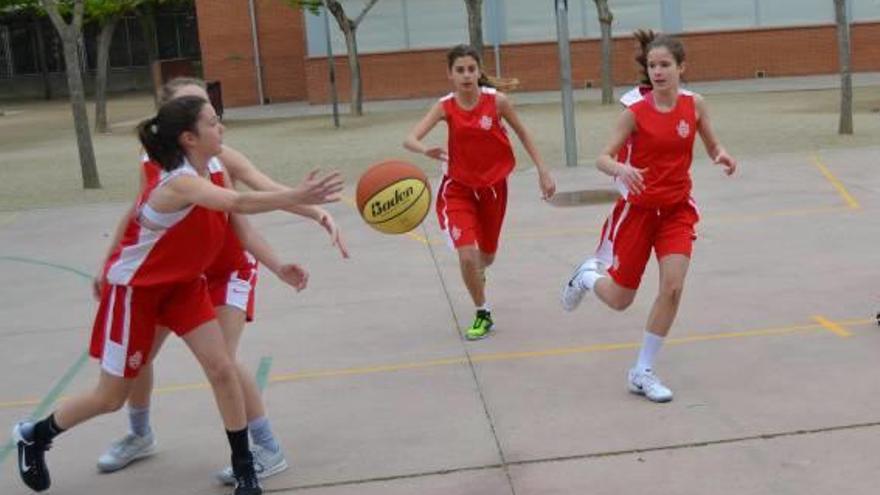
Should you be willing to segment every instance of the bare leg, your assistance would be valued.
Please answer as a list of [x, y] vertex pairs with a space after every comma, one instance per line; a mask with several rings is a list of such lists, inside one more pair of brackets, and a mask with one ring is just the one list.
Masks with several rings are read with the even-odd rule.
[[475, 306], [480, 307], [484, 305], [486, 301], [485, 294], [485, 286], [482, 271], [484, 267], [480, 252], [474, 245], [458, 247], [460, 267], [463, 280], [470, 294]]
[[215, 308], [218, 321], [222, 330], [228, 355], [236, 364], [239, 382], [241, 386], [245, 404], [246, 416], [248, 421], [263, 417], [266, 413], [256, 379], [243, 364], [237, 360], [236, 354], [245, 323], [245, 313], [239, 309], [229, 306], [220, 306]]
[[62, 429], [67, 430], [94, 417], [116, 411], [124, 405], [132, 386], [133, 381], [110, 374], [102, 369], [96, 386], [92, 391], [76, 396], [61, 403], [59, 407], [54, 414], [56, 424]]
[[629, 289], [619, 285], [609, 276], [603, 276], [597, 280], [593, 288], [593, 291], [599, 299], [609, 307], [618, 311], [622, 311], [628, 308], [634, 300], [637, 290]]
[[229, 431], [239, 431], [246, 428], [247, 422], [241, 385], [238, 379], [238, 373], [234, 362], [229, 356], [224, 339], [217, 320], [213, 320], [200, 326], [185, 335], [183, 339], [200, 363], [212, 387], [217, 405], [225, 427]]
[[646, 327], [647, 331], [664, 338], [669, 332], [678, 310], [683, 290], [684, 283], [690, 260], [686, 255], [674, 254], [663, 257], [659, 262], [660, 274], [660, 284], [659, 291], [651, 310]]

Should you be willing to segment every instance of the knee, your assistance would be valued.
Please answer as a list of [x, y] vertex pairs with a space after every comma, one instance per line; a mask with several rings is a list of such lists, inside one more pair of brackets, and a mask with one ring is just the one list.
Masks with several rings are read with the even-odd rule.
[[127, 394], [120, 392], [99, 392], [98, 397], [98, 401], [101, 414], [107, 414], [115, 412], [121, 409], [125, 405], [127, 398]]
[[494, 261], [495, 257], [495, 255], [493, 254], [481, 253], [481, 257], [482, 267], [485, 268], [491, 266]]
[[659, 291], [658, 298], [676, 304], [680, 301], [683, 290], [683, 283], [680, 281], [670, 281], [662, 283]]
[[480, 269], [482, 264], [479, 255], [476, 253], [460, 253], [460, 263], [463, 270], [472, 270], [476, 271]]
[[609, 300], [608, 306], [612, 309], [616, 311], [623, 311], [630, 307], [634, 300], [634, 297], [630, 296], [623, 295], [613, 298], [610, 302]]
[[216, 386], [220, 386], [231, 383], [234, 383], [237, 378], [238, 369], [235, 362], [228, 356], [224, 356], [215, 360], [205, 367], [205, 372], [209, 381]]

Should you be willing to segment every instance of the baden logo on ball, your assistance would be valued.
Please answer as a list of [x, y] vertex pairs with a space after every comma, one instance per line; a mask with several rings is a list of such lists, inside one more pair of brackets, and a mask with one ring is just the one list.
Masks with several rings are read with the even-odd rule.
[[357, 186], [356, 199], [358, 210], [365, 221], [372, 227], [381, 232], [391, 234], [400, 234], [408, 232], [417, 227], [426, 216], [431, 204], [431, 194], [430, 185], [424, 172], [413, 164], [399, 160], [389, 160], [372, 165], [360, 178]]

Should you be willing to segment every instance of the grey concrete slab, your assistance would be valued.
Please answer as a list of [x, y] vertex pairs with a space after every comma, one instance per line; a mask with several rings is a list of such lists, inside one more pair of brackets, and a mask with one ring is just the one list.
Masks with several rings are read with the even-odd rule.
[[439, 475], [430, 475], [381, 481], [367, 482], [341, 486], [335, 486], [307, 489], [289, 493], [301, 493], [307, 495], [348, 495], [352, 494], [365, 495], [407, 495], [416, 493], [426, 495], [443, 495], [453, 493], [462, 495], [495, 494], [499, 495], [512, 493], [509, 481], [503, 470], [497, 469], [480, 469], [473, 471], [446, 473]]
[[603, 458], [579, 459], [511, 467], [511, 473], [518, 495], [556, 495], [586, 493], [601, 495], [627, 493], [658, 493], [682, 495], [711, 493], [721, 495], [797, 494], [812, 495], [843, 493], [866, 495], [876, 492], [875, 475], [880, 465], [875, 454], [880, 437], [880, 431], [875, 427], [683, 449], [623, 455]]

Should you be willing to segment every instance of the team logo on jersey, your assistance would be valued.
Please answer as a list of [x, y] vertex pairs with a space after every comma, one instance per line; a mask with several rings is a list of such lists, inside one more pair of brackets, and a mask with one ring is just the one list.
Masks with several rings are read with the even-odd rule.
[[450, 232], [451, 237], [452, 236], [453, 240], [457, 241], [461, 236], [462, 232], [458, 227], [453, 227]]
[[490, 130], [492, 126], [493, 122], [493, 118], [487, 115], [485, 115], [481, 117], [480, 122], [480, 127], [484, 130]]
[[677, 128], [678, 135], [682, 138], [687, 138], [690, 133], [690, 127], [688, 123], [683, 119], [678, 123]]
[[143, 363], [143, 355], [141, 351], [137, 351], [137, 352], [131, 355], [128, 360], [128, 367], [133, 370], [137, 370]]

